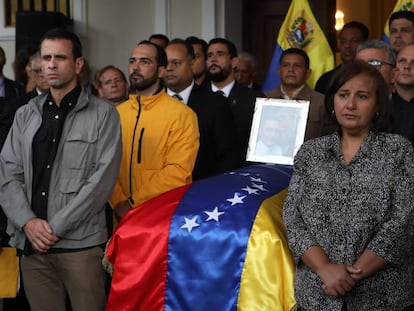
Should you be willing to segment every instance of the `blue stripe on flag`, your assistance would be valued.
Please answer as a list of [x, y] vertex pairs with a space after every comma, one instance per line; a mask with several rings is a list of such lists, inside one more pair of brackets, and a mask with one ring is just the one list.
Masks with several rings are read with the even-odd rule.
[[381, 41], [385, 42], [389, 44], [390, 42], [389, 41], [389, 37], [383, 32], [381, 35]]
[[240, 287], [239, 283], [246, 255], [246, 249], [251, 229], [257, 213], [263, 200], [288, 187], [289, 182], [293, 167], [277, 165], [256, 165], [248, 167], [213, 178], [200, 181], [192, 185], [186, 193], [177, 208], [170, 227], [166, 298], [165, 303], [165, 310], [235, 310], [237, 306], [237, 299]]
[[278, 71], [280, 66], [279, 63], [283, 50], [279, 44], [280, 43], [277, 43], [275, 48], [271, 62], [269, 66], [269, 68], [264, 81], [262, 85], [262, 92], [267, 92], [277, 87], [280, 83], [280, 77]]

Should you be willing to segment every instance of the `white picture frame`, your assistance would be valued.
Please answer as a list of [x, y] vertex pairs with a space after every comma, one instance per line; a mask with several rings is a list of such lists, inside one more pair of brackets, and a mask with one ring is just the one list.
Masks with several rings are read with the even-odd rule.
[[276, 164], [293, 165], [293, 160], [295, 155], [304, 141], [309, 109], [309, 101], [303, 100], [291, 100], [268, 98], [257, 98], [252, 123], [246, 160], [252, 162], [258, 162]]

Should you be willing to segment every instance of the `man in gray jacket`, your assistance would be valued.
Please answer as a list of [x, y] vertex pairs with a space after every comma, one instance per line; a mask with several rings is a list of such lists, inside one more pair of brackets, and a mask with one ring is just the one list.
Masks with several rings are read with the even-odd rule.
[[105, 310], [104, 274], [100, 263], [107, 236], [104, 206], [110, 195], [118, 173], [121, 153], [119, 114], [110, 105], [86, 93], [77, 82], [76, 77], [83, 65], [82, 50], [79, 38], [74, 34], [62, 29], [54, 29], [46, 33], [41, 41], [40, 49], [42, 62], [42, 70], [50, 86], [50, 91], [35, 98], [18, 110], [0, 156], [0, 202], [8, 219], [8, 231], [11, 245], [18, 248], [22, 254], [21, 265], [25, 289], [32, 310], [66, 310], [65, 300], [68, 295], [73, 310]]

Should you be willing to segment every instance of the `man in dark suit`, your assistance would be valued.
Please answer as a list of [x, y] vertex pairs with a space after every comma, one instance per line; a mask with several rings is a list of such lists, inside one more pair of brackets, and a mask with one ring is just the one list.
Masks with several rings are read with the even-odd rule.
[[196, 84], [200, 86], [205, 86], [203, 85], [208, 84], [211, 82], [207, 78], [207, 69], [206, 65], [207, 51], [208, 44], [205, 40], [198, 38], [194, 36], [189, 36], [185, 41], [191, 44], [194, 50], [195, 57], [193, 67], [192, 65], [193, 70], [194, 78]]
[[[17, 109], [22, 105], [27, 103], [32, 97], [32, 92], [26, 93], [24, 86], [12, 80], [8, 79], [3, 76], [3, 70], [6, 60], [4, 51], [0, 46], [0, 95], [0, 151], [2, 147], [13, 121], [14, 115]], [[23, 311], [30, 310], [23, 288], [23, 283], [21, 285], [16, 298], [9, 298], [4, 300], [2, 310], [19, 310]], [[9, 237], [5, 232], [5, 227], [2, 231], [0, 227], [0, 249], [3, 245], [9, 247], [8, 243]], [[0, 206], [0, 221], [4, 221], [3, 225], [7, 225], [7, 221]], [[40, 55], [39, 58], [38, 68], [40, 68]], [[28, 65], [31, 65], [30, 60]]]
[[210, 88], [214, 92], [219, 92], [229, 100], [231, 109], [234, 117], [236, 129], [236, 138], [238, 145], [238, 157], [239, 165], [245, 165], [249, 138], [256, 98], [259, 97], [265, 97], [265, 95], [259, 91], [244, 87], [235, 81], [233, 69], [235, 67], [237, 59], [237, 50], [234, 44], [229, 40], [222, 38], [213, 38], [209, 43], [207, 54], [207, 63], [208, 77], [211, 82]]
[[329, 87], [331, 81], [335, 73], [341, 68], [343, 64], [350, 62], [354, 60], [356, 55], [356, 50], [359, 44], [364, 41], [368, 40], [369, 31], [367, 27], [363, 24], [356, 21], [352, 21], [345, 24], [339, 34], [339, 50], [341, 58], [341, 64], [335, 68], [323, 74], [318, 80], [316, 84], [314, 90], [325, 95]]
[[235, 69], [235, 80], [240, 84], [246, 87], [256, 89], [254, 90], [261, 91], [261, 85], [257, 84], [254, 80], [257, 73], [256, 66], [257, 68], [257, 62], [255, 57], [251, 54], [247, 52], [243, 51], [238, 53], [237, 59], [237, 63]]
[[2, 112], [0, 114], [0, 150], [7, 136], [9, 129], [11, 128], [15, 113], [19, 107], [26, 104], [34, 97], [49, 90], [49, 86], [41, 70], [41, 61], [40, 54], [41, 53], [37, 52], [30, 57], [28, 65], [30, 69], [34, 74], [35, 80], [35, 88], [31, 91], [9, 100], [7, 102], [2, 108]]
[[191, 44], [181, 39], [174, 39], [166, 48], [168, 62], [164, 79], [169, 94], [186, 104], [195, 111], [197, 115], [200, 134], [200, 145], [193, 173], [193, 180], [205, 178], [237, 168], [239, 163], [236, 160], [234, 136], [234, 125], [230, 108], [225, 98], [219, 94], [215, 94], [206, 88], [202, 88], [195, 83], [193, 76], [193, 71], [192, 67], [195, 59], [194, 50]]
[[3, 75], [3, 69], [6, 62], [5, 52], [0, 45], [0, 113], [2, 112], [7, 102], [25, 93], [24, 86], [14, 81], [7, 78]]

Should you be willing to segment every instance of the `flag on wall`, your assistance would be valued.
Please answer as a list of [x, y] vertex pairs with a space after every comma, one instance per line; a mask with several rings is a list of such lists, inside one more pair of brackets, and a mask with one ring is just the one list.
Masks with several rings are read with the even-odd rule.
[[213, 310], [217, 311], [238, 310], [291, 310], [295, 305], [293, 286], [295, 266], [286, 240], [284, 224], [282, 220], [282, 209], [292, 171], [292, 167], [271, 165], [255, 165], [200, 181], [172, 190], [144, 203], [127, 213], [114, 233], [107, 249], [107, 257], [113, 264], [114, 271], [107, 307], [107, 311], [130, 310], [160, 311], [165, 310]]
[[285, 19], [280, 29], [272, 59], [265, 79], [261, 91], [266, 92], [272, 90], [280, 84], [280, 80], [278, 72], [280, 57], [283, 51], [289, 48], [295, 47], [303, 49], [308, 55], [310, 60], [310, 66], [312, 73], [307, 82], [313, 89], [319, 77], [324, 73], [334, 68], [334, 57], [332, 51], [324, 34], [313, 14], [309, 5], [308, 0], [293, 0], [290, 6]]
[[[390, 15], [390, 17], [392, 13], [399, 11], [413, 11], [414, 13], [414, 1], [410, 0], [397, 0], [397, 1]], [[388, 18], [384, 27], [384, 30], [382, 35], [381, 36], [381, 40], [385, 42], [389, 43], [389, 25], [388, 27], [389, 22], [389, 18]]]

